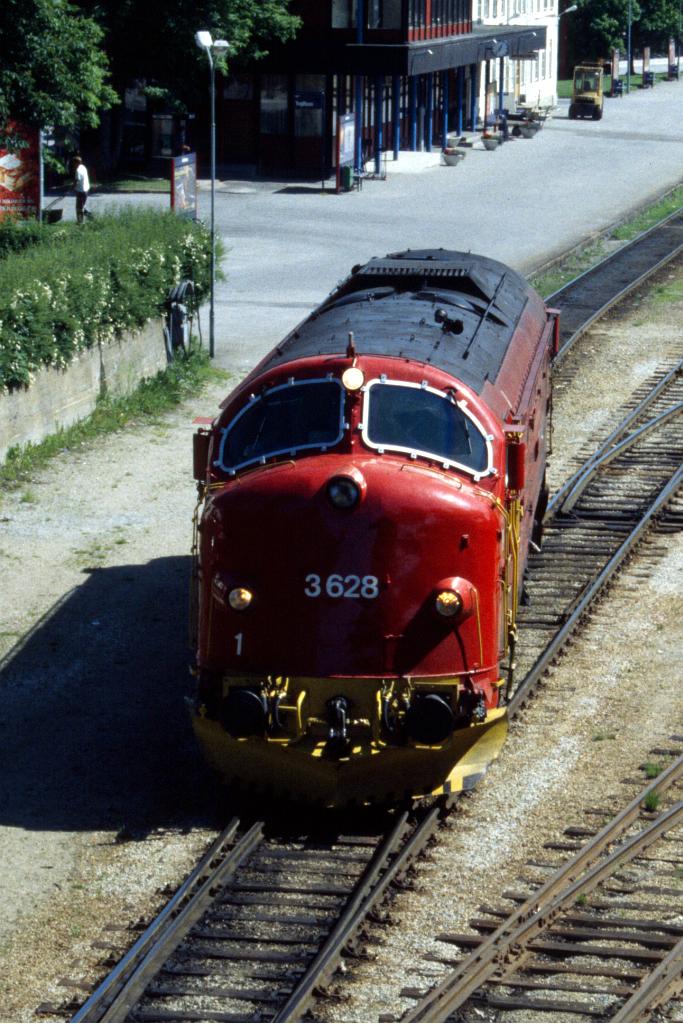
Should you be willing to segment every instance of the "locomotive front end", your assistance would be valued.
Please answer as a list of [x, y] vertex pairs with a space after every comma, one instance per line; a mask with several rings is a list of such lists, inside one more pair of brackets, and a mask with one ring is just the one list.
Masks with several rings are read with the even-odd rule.
[[465, 386], [455, 390], [446, 375], [386, 359], [352, 356], [302, 361], [254, 382], [230, 401], [207, 439], [209, 470], [198, 537], [197, 582], [197, 693], [193, 709], [194, 728], [207, 757], [223, 779], [333, 806], [356, 802], [379, 802], [469, 788], [502, 746], [507, 721], [500, 700], [499, 660], [507, 624], [504, 580], [508, 532], [501, 499], [503, 443], [500, 427]]

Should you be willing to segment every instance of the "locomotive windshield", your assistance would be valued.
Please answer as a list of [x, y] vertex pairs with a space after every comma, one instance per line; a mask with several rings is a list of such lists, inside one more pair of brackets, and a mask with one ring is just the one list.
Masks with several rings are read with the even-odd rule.
[[218, 458], [214, 464], [228, 473], [275, 455], [291, 454], [299, 450], [332, 446], [341, 440], [343, 429], [343, 389], [337, 380], [304, 380], [291, 382], [273, 388], [252, 399], [223, 431]]
[[363, 439], [372, 447], [402, 451], [433, 458], [464, 468], [476, 474], [485, 473], [489, 467], [490, 445], [480, 426], [449, 396], [427, 386], [378, 381], [369, 385], [366, 401], [366, 426]]

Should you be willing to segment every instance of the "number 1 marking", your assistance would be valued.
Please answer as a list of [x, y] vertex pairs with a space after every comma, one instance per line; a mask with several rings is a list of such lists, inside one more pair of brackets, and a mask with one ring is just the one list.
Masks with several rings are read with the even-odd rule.
[[236, 641], [236, 655], [239, 656], [242, 654], [243, 640], [243, 633], [237, 633], [234, 638]]

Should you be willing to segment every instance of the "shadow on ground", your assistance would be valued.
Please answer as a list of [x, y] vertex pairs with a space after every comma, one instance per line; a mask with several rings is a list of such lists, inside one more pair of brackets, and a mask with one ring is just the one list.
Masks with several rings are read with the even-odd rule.
[[121, 829], [145, 832], [155, 828], [216, 824], [212, 805], [215, 786], [205, 770], [194, 741], [183, 697], [189, 692], [187, 626], [190, 559], [163, 558], [146, 564], [90, 570], [81, 585], [65, 596], [0, 664], [0, 778], [0, 824], [42, 830]]

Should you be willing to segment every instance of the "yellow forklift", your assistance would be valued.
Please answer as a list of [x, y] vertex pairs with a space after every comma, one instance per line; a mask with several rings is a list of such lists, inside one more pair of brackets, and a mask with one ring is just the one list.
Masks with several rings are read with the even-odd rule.
[[603, 65], [596, 63], [586, 63], [575, 66], [573, 80], [572, 97], [569, 109], [569, 118], [588, 117], [598, 120], [602, 118], [603, 112]]

